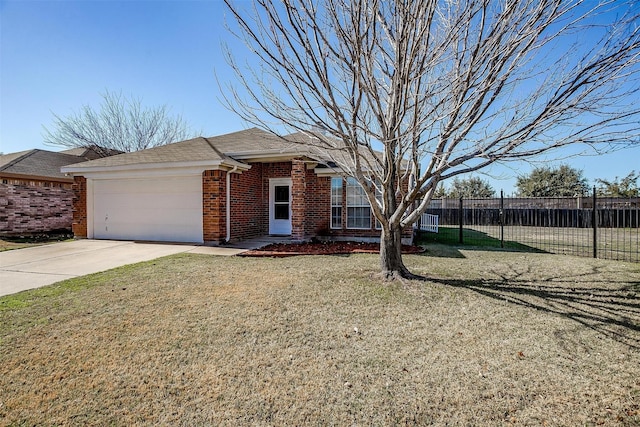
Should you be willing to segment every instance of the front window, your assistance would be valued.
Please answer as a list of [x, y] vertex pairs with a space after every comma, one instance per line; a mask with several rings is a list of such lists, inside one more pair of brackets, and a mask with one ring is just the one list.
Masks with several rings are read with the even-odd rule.
[[343, 186], [343, 182], [342, 178], [335, 178], [335, 177], [331, 179], [331, 228], [342, 228], [342, 212], [343, 208], [342, 204]]
[[370, 229], [371, 227], [371, 208], [365, 192], [355, 178], [347, 177], [346, 192], [347, 216], [347, 228]]

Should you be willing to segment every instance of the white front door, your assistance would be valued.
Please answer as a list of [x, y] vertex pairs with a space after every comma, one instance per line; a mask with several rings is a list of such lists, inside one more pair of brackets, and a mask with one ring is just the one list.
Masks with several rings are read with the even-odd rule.
[[292, 228], [291, 218], [292, 214], [291, 205], [291, 178], [278, 178], [269, 180], [269, 234], [276, 235], [290, 235]]

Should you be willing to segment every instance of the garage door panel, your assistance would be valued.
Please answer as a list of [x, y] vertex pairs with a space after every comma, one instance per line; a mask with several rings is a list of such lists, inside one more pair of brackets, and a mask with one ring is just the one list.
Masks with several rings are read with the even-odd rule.
[[202, 242], [202, 201], [201, 176], [142, 179], [98, 180], [94, 182], [94, 237], [107, 239], [194, 242]]
[[106, 209], [119, 210], [122, 208], [128, 208], [138, 210], [143, 210], [147, 209], [156, 210], [160, 209], [189, 210], [197, 209], [201, 207], [202, 203], [201, 197], [199, 193], [181, 194], [157, 194], [139, 193], [132, 197], [124, 197], [118, 194], [103, 195], [98, 203]]

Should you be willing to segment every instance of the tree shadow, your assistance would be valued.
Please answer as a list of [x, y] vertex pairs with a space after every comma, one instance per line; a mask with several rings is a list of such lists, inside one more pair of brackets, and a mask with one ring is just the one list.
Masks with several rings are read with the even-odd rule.
[[466, 250], [497, 250], [513, 252], [547, 253], [549, 252], [537, 248], [514, 241], [506, 241], [502, 242], [498, 239], [484, 232], [468, 228], [463, 228], [463, 243], [460, 243], [459, 228], [455, 227], [441, 227], [438, 233], [432, 233], [419, 231], [416, 237], [416, 244], [426, 246], [431, 246], [436, 245], [449, 247], [453, 250], [447, 251], [440, 249], [432, 252], [427, 249], [427, 255], [443, 257], [464, 258], [459, 250], [463, 248]]
[[[610, 280], [592, 281], [593, 276], [601, 273], [595, 265], [590, 272], [579, 274], [553, 277], [538, 281], [524, 278], [530, 271], [519, 272], [515, 269], [508, 275], [495, 273], [501, 278], [492, 280], [477, 279], [463, 280], [430, 278], [429, 281], [449, 286], [468, 289], [486, 297], [564, 317], [614, 340], [635, 349], [640, 349], [640, 281]], [[621, 271], [617, 277], [625, 277]]]

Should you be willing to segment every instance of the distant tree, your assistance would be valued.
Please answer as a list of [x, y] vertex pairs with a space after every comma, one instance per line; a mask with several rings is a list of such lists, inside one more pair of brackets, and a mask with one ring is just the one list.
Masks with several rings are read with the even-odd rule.
[[617, 176], [612, 182], [604, 179], [596, 179], [597, 184], [597, 194], [604, 197], [621, 197], [625, 198], [640, 197], [640, 186], [638, 182], [640, 179], [640, 173], [636, 173], [635, 171], [631, 171], [628, 175], [620, 180]]
[[583, 175], [583, 171], [571, 167], [567, 165], [562, 165], [556, 168], [548, 167], [541, 167], [533, 169], [529, 175], [518, 177], [516, 184], [518, 195], [524, 197], [571, 197], [583, 195], [587, 193], [589, 188], [587, 180]]
[[445, 187], [443, 183], [440, 183], [437, 187], [433, 195], [433, 198], [436, 199], [441, 199], [447, 197], [446, 191]]
[[496, 193], [489, 183], [477, 177], [471, 177], [467, 179], [454, 178], [452, 182], [451, 187], [447, 193], [447, 197], [456, 198], [488, 198], [495, 197]]
[[122, 93], [115, 93], [107, 91], [102, 95], [103, 101], [98, 112], [88, 105], [83, 106], [80, 112], [66, 117], [62, 117], [54, 113], [54, 129], [50, 130], [44, 127], [44, 138], [46, 144], [72, 148], [91, 148], [103, 157], [112, 155], [114, 151], [125, 152], [131, 152], [162, 145], [185, 139], [191, 136], [189, 127], [181, 116], [170, 116], [168, 107], [164, 105], [152, 108], [143, 107], [140, 99], [122, 97]]

